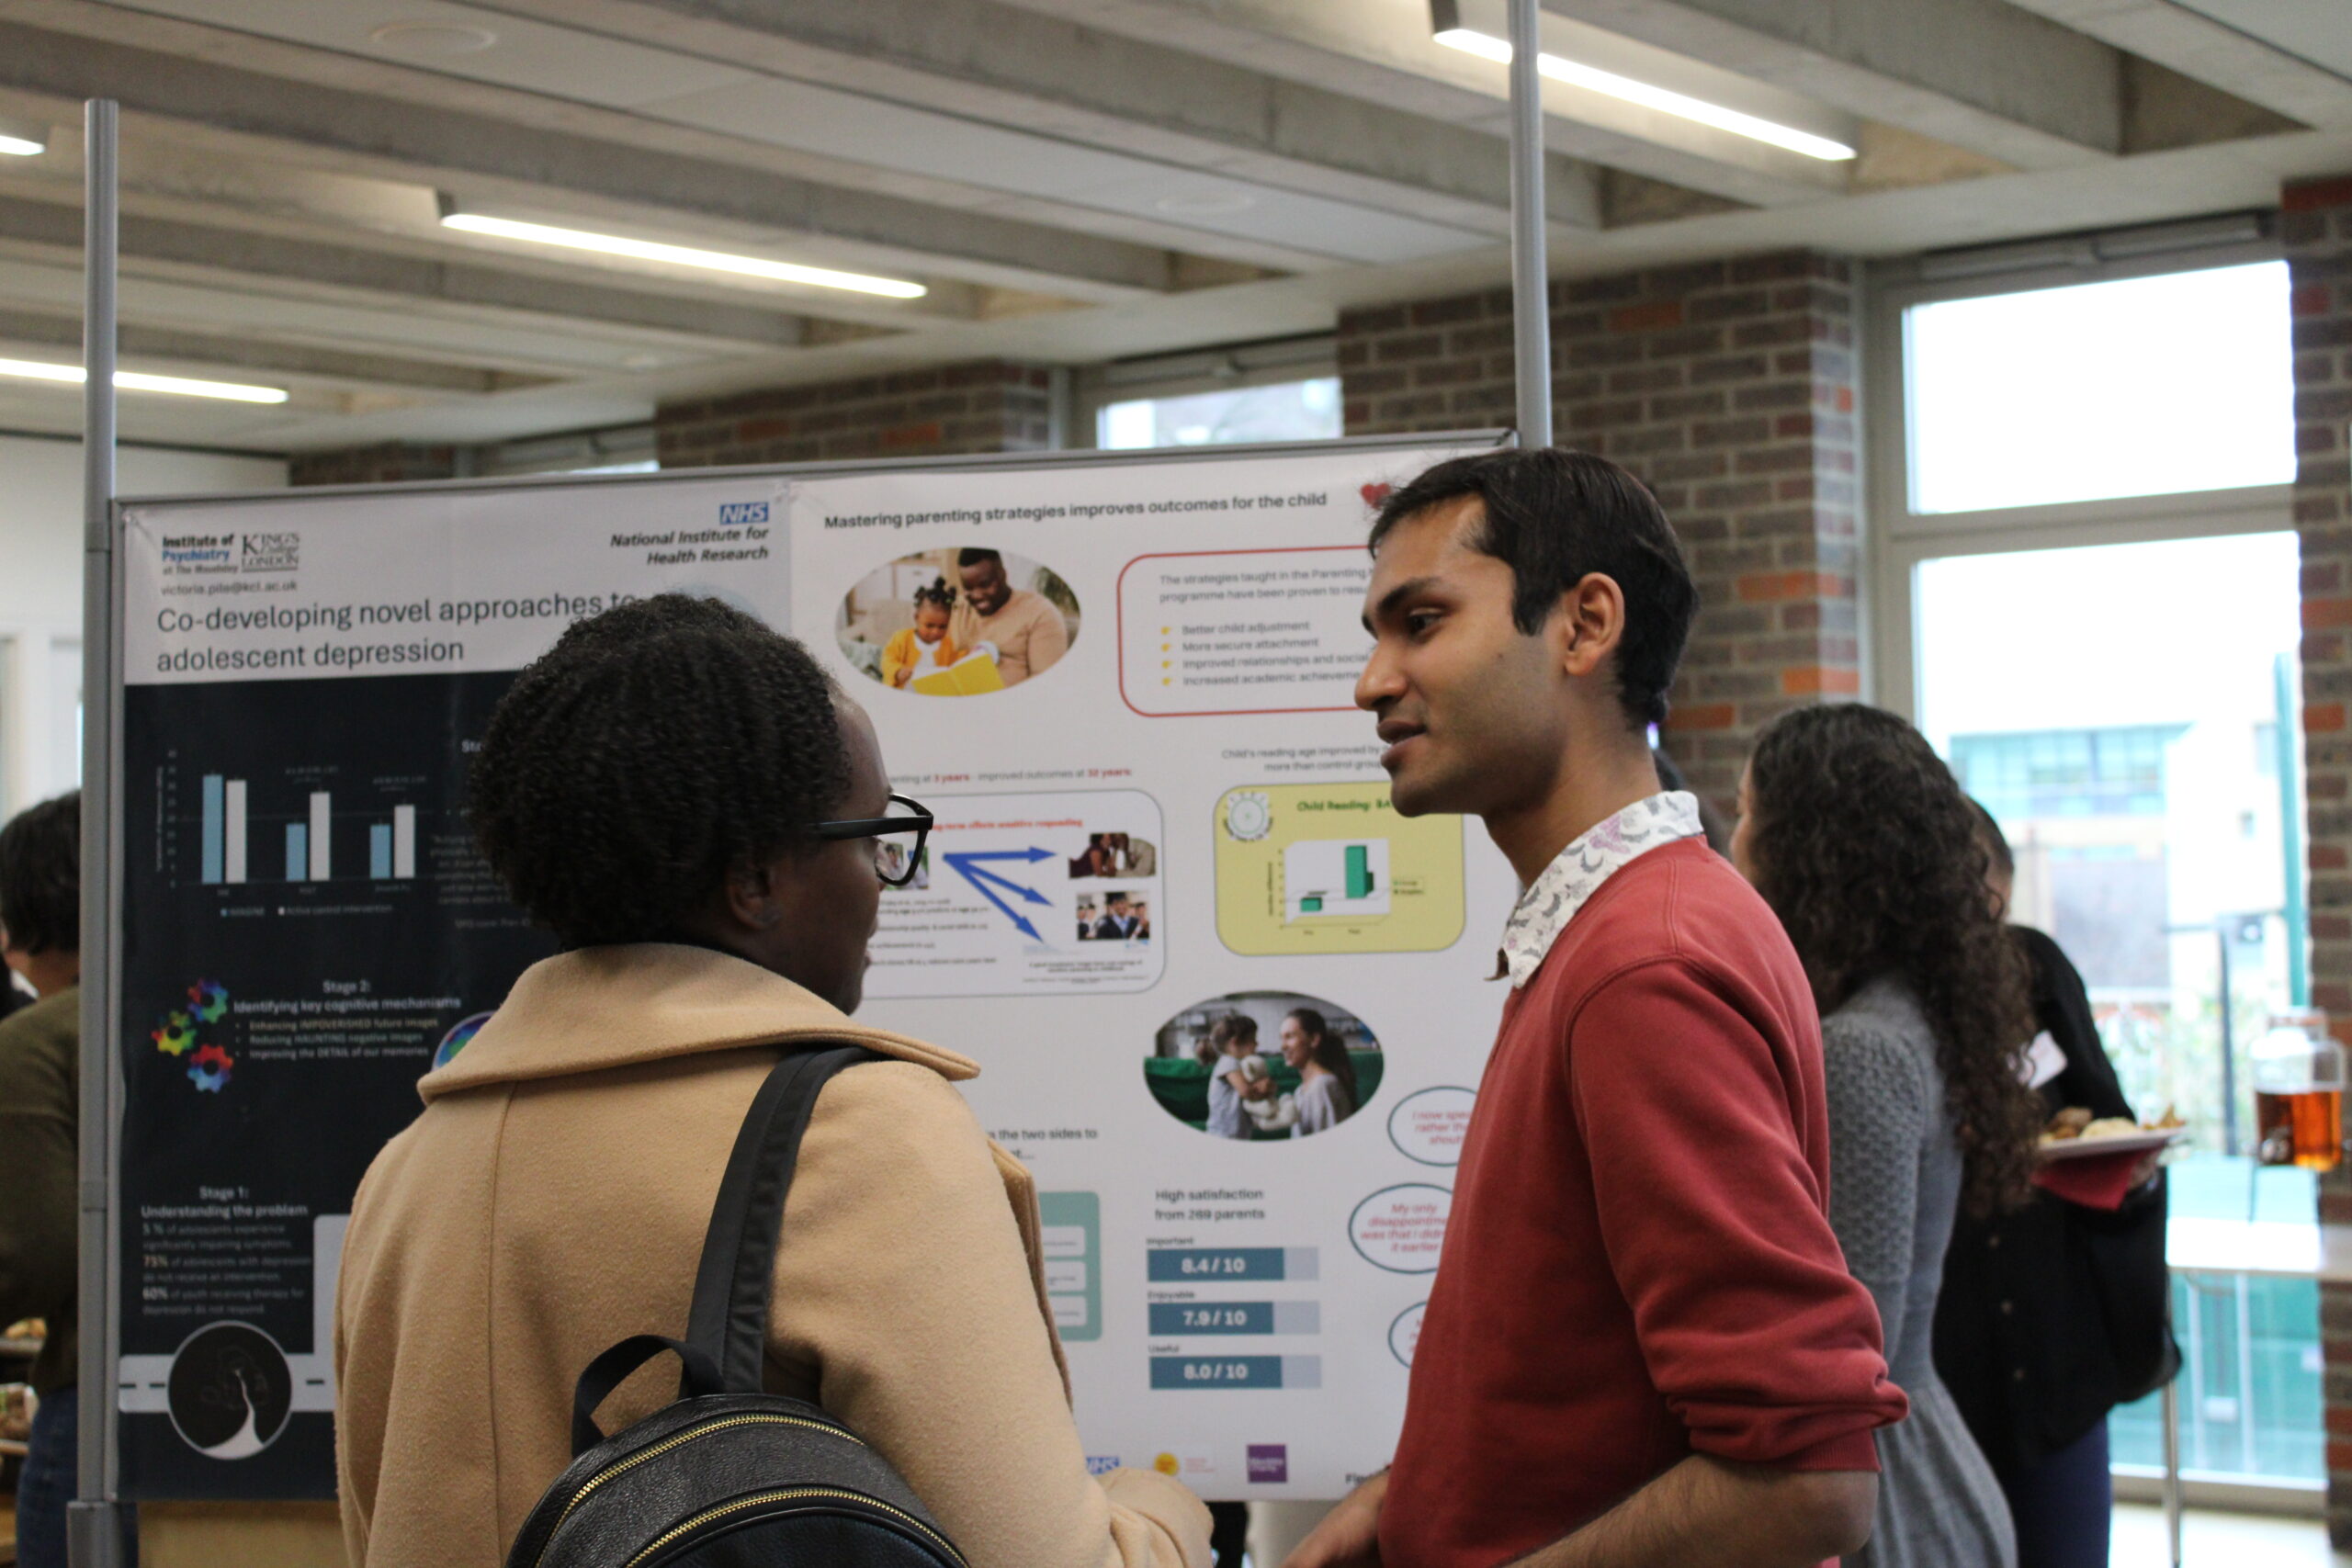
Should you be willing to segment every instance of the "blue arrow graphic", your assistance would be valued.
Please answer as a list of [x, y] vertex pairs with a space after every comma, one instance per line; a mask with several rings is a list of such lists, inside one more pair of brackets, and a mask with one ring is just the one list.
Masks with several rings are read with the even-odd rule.
[[1000, 886], [1035, 904], [1050, 905], [1050, 899], [974, 863], [991, 861], [1021, 861], [1034, 863], [1056, 858], [1051, 851], [1034, 848], [1024, 851], [949, 852], [944, 857], [947, 864], [1032, 941], [1044, 941], [1036, 928], [1001, 897], [995, 888]]
[[1004, 890], [1018, 895], [1029, 903], [1051, 907], [1052, 900], [1034, 889], [1013, 882], [997, 873], [977, 866], [966, 866], [956, 868], [968, 878], [981, 878]]

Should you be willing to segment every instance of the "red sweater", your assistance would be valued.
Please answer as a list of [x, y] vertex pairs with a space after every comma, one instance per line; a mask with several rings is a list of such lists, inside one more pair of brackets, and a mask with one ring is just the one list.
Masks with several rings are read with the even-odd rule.
[[1848, 1271], [1827, 1221], [1828, 1140], [1818, 1018], [1801, 966], [1773, 914], [1726, 863], [1695, 838], [1649, 850], [1615, 873], [1574, 916], [1530, 981], [1509, 999], [1463, 1152], [1443, 1247], [1412, 1367], [1407, 1415], [1381, 1517], [1385, 1568], [1491, 1568], [1571, 1533], [1690, 1453], [1808, 1470], [1876, 1470], [1872, 1430], [1905, 1416], [1905, 1396], [1888, 1381], [1873, 1301]]

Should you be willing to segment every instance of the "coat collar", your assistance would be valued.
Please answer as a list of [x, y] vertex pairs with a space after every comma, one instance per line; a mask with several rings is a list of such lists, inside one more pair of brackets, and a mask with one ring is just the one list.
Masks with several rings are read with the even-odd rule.
[[643, 943], [576, 950], [535, 964], [519, 977], [505, 1001], [454, 1060], [420, 1079], [419, 1091], [427, 1103], [441, 1095], [488, 1084], [558, 1077], [675, 1057], [814, 1037], [860, 1043], [882, 1055], [927, 1066], [951, 1081], [972, 1078], [979, 1066], [967, 1057], [914, 1039], [856, 1024], [838, 1010], [796, 984], [749, 962], [714, 950], [677, 944]]

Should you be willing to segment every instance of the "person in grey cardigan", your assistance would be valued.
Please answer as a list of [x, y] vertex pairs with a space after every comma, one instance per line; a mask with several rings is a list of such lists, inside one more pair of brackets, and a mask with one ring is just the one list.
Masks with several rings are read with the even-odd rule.
[[1876, 1568], [2015, 1568], [2015, 1529], [1999, 1484], [1934, 1368], [1933, 1326], [1945, 1249], [1960, 1211], [1989, 1214], [2027, 1198], [2041, 1114], [2019, 1067], [2031, 1028], [2027, 971], [1984, 889], [1985, 859], [1970, 804], [1927, 741], [1901, 717], [1857, 704], [1792, 711], [1763, 732], [1742, 781], [1733, 858], [1787, 928], [1821, 1007], [1831, 1157], [1828, 1216], [1850, 1269], [1877, 1301], [1891, 1377], [1911, 1398], [1909, 1418], [1878, 1433], [1882, 1477], [1872, 1539], [1847, 1562]]

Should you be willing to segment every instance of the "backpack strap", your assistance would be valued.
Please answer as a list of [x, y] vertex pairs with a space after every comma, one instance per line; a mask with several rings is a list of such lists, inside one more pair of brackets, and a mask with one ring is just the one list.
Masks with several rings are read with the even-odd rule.
[[[762, 1392], [769, 1309], [780, 1227], [801, 1141], [822, 1088], [838, 1071], [859, 1063], [885, 1059], [861, 1045], [788, 1051], [758, 1090], [733, 1146], [715, 1205], [696, 1275], [685, 1342], [717, 1368], [719, 1392], [754, 1393]], [[695, 1369], [690, 1359], [680, 1397], [697, 1393]]]
[[594, 1421], [594, 1413], [606, 1398], [641, 1365], [664, 1351], [677, 1353], [685, 1367], [681, 1397], [722, 1393], [717, 1365], [695, 1346], [674, 1338], [649, 1334], [628, 1337], [602, 1352], [584, 1369], [576, 1384], [571, 1427], [572, 1450], [575, 1459], [605, 1438]]

